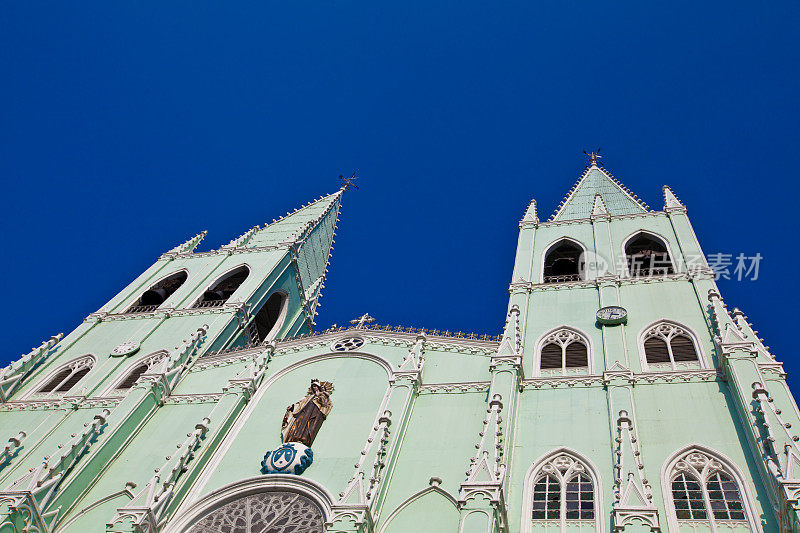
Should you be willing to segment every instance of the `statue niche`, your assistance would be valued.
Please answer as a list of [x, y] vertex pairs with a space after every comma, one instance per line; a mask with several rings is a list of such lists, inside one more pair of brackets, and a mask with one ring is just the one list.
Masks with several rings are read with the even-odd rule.
[[313, 379], [306, 396], [295, 404], [288, 406], [282, 423], [281, 434], [283, 443], [298, 442], [310, 447], [323, 423], [332, 409], [332, 402], [330, 396], [334, 389], [333, 384], [329, 382]]

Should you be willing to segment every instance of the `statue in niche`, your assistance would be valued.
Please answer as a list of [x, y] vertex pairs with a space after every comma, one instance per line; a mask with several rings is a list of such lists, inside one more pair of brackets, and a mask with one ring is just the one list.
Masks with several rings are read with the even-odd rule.
[[310, 447], [323, 423], [332, 409], [332, 402], [330, 396], [334, 390], [333, 383], [313, 379], [311, 383], [306, 396], [295, 404], [288, 406], [282, 424], [281, 434], [283, 443], [298, 442]]

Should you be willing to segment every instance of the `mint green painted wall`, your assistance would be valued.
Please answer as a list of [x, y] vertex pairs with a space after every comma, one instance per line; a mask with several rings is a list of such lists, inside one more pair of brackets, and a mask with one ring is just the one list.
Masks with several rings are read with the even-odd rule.
[[[280, 446], [280, 427], [287, 405], [299, 400], [305, 395], [312, 378], [333, 382], [337, 390], [332, 394], [334, 408], [314, 441], [314, 448], [326, 450], [324, 454], [315, 455], [313, 465], [306, 475], [336, 492], [343, 490], [354, 470], [353, 466], [376, 419], [381, 401], [388, 385], [386, 371], [374, 362], [353, 358], [337, 357], [303, 365], [281, 376], [267, 387], [242, 416], [246, 418], [241, 429], [232, 441], [220, 464], [213, 468], [213, 474], [203, 491], [205, 493], [237, 480], [259, 474], [264, 453]], [[270, 368], [271, 375], [280, 370], [280, 362], [274, 361]], [[359, 395], [347, 394], [353, 390], [359, 390]]]

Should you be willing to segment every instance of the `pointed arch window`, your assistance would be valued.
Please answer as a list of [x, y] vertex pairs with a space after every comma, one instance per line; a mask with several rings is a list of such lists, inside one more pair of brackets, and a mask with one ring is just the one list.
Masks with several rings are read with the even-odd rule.
[[222, 306], [241, 285], [245, 281], [249, 274], [249, 268], [245, 266], [241, 266], [231, 271], [218, 280], [207, 290], [203, 294], [193, 307], [195, 308], [218, 307]]
[[142, 295], [126, 313], [141, 313], [154, 311], [164, 302], [187, 280], [188, 276], [187, 271], [180, 271], [169, 276], [159, 281], [153, 285], [146, 291]]
[[275, 292], [268, 298], [266, 302], [256, 314], [247, 329], [247, 343], [253, 345], [260, 344], [272, 337], [276, 329], [280, 327], [279, 322], [284, 314], [287, 297], [285, 293], [281, 292]]
[[205, 533], [211, 531], [224, 531], [230, 533], [247, 533], [258, 532], [281, 533], [324, 533], [325, 529], [322, 511], [308, 498], [298, 493], [277, 491], [260, 493], [240, 497], [221, 506], [201, 517], [195, 524], [185, 531], [185, 533]]
[[599, 499], [596, 492], [596, 484], [586, 464], [569, 454], [561, 453], [550, 458], [541, 465], [535, 475], [532, 490], [528, 493], [533, 500], [527, 503], [531, 513], [526, 519], [531, 526], [559, 527], [562, 532], [577, 527], [586, 527], [588, 531], [593, 526], [597, 525], [598, 514], [596, 510]]
[[625, 251], [629, 276], [634, 277], [643, 277], [660, 276], [674, 273], [673, 264], [665, 243], [660, 239], [648, 233], [641, 232], [627, 240]]
[[693, 337], [684, 327], [668, 322], [661, 322], [646, 330], [642, 336], [645, 364], [648, 369], [659, 370], [671, 370], [701, 368], [701, 363], [698, 350]]
[[77, 359], [68, 363], [47, 378], [44, 385], [34, 391], [40, 394], [46, 394], [57, 393], [61, 394], [66, 393], [73, 389], [92, 369], [94, 362], [94, 358], [89, 356]]
[[693, 527], [711, 525], [715, 531], [721, 526], [738, 531], [754, 531], [752, 517], [748, 515], [748, 502], [743, 496], [736, 474], [724, 462], [705, 451], [693, 449], [682, 454], [672, 462], [668, 474], [670, 501], [674, 515], [670, 518], [676, 521], [679, 527], [686, 525]]
[[167, 357], [168, 353], [162, 351], [151, 355], [137, 362], [128, 372], [123, 379], [119, 380], [113, 387], [112, 391], [121, 392], [126, 391], [134, 385], [142, 375], [152, 370]]
[[545, 337], [541, 343], [539, 363], [540, 374], [577, 374], [589, 372], [589, 343], [585, 338], [573, 330], [564, 328], [554, 332]]
[[583, 249], [576, 243], [567, 239], [563, 239], [550, 247], [546, 253], [544, 261], [543, 280], [544, 283], [558, 283], [576, 281], [583, 279], [581, 273], [584, 271], [582, 261]]

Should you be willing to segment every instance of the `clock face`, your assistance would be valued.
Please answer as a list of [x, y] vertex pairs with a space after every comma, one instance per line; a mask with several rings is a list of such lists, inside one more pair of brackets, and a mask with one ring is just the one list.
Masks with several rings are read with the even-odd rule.
[[111, 356], [123, 356], [130, 355], [138, 351], [139, 347], [139, 343], [132, 341], [126, 341], [114, 347], [111, 352]]
[[597, 320], [600, 324], [611, 325], [621, 324], [627, 320], [627, 311], [625, 308], [617, 306], [607, 306], [609, 307], [604, 307], [598, 310], [596, 314]]

